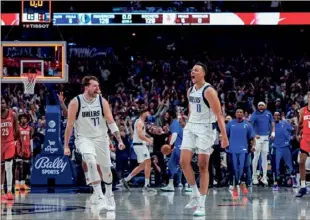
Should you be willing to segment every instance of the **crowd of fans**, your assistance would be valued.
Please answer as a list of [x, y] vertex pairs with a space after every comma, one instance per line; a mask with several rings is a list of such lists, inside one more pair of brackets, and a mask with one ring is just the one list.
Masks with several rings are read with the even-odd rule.
[[[299, 45], [292, 53], [284, 50], [277, 50], [276, 47], [286, 46], [290, 39], [286, 34], [286, 42], [275, 42], [279, 39], [268, 40], [256, 38], [239, 42], [248, 37], [240, 35], [240, 41], [220, 34], [212, 39], [207, 37], [205, 41], [203, 36], [182, 34], [165, 41], [163, 34], [158, 38], [159, 33], [152, 37], [157, 39], [155, 43], [143, 49], [136, 44], [146, 45], [150, 42], [142, 42], [134, 39], [130, 42], [126, 39], [127, 45], [118, 46], [113, 53], [106, 57], [83, 59], [69, 58], [70, 76], [68, 84], [59, 84], [52, 88], [59, 94], [58, 98], [62, 105], [66, 105], [73, 97], [82, 92], [81, 79], [86, 75], [96, 75], [100, 80], [101, 90], [109, 102], [116, 122], [120, 129], [126, 149], [120, 152], [117, 148], [112, 148], [112, 157], [116, 163], [116, 172], [119, 178], [124, 177], [137, 164], [132, 147], [133, 124], [139, 115], [139, 110], [148, 106], [152, 115], [147, 122], [147, 131], [154, 139], [152, 150], [152, 184], [161, 185], [168, 179], [166, 164], [169, 157], [164, 157], [160, 150], [161, 146], [167, 142], [169, 137], [169, 126], [165, 118], [165, 113], [170, 109], [176, 110], [178, 114], [178, 119], [183, 127], [186, 123], [188, 110], [186, 92], [191, 85], [189, 71], [197, 61], [203, 62], [208, 66], [207, 81], [211, 83], [218, 92], [224, 114], [227, 118], [234, 117], [237, 108], [244, 108], [246, 120], [250, 117], [260, 101], [267, 103], [267, 107], [271, 112], [280, 111], [283, 120], [288, 120], [293, 126], [297, 125], [298, 110], [304, 105], [306, 100], [305, 95], [310, 88], [310, 60], [300, 46], [304, 42], [293, 42]], [[2, 95], [10, 99], [13, 110], [19, 114], [28, 114], [35, 129], [34, 142], [34, 155], [39, 153], [44, 140], [45, 128], [45, 108], [47, 95], [52, 90], [46, 85], [37, 83], [34, 96], [24, 95], [22, 85], [8, 84], [2, 86]], [[225, 179], [227, 171], [225, 151], [219, 151], [210, 168], [213, 179], [210, 184], [227, 185]], [[298, 144], [292, 135], [292, 149], [298, 149]], [[139, 176], [132, 181], [134, 185], [139, 183]], [[100, 46], [110, 46], [108, 42], [101, 42]], [[73, 160], [79, 163], [77, 155], [73, 154]], [[149, 40], [148, 36], [144, 35], [141, 39]], [[116, 147], [116, 142], [111, 135], [112, 142]], [[205, 50], [204, 43], [208, 44], [209, 48]], [[179, 177], [176, 184], [183, 180]], [[63, 120], [64, 127], [66, 121], [64, 115]], [[287, 48], [295, 46], [289, 44]], [[71, 145], [74, 150], [73, 139]]]

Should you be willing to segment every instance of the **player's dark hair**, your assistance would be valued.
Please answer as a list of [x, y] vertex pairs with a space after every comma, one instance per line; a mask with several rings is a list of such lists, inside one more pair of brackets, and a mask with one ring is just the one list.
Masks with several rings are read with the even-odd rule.
[[150, 111], [150, 109], [149, 108], [145, 108], [141, 110], [140, 111], [140, 115], [144, 114], [145, 113]]
[[178, 118], [177, 117], [177, 115], [175, 111], [173, 110], [168, 110], [167, 112], [169, 115], [170, 116], [174, 119]]
[[236, 113], [238, 110], [242, 110], [243, 113], [245, 113], [244, 109], [239, 107], [236, 109]]
[[203, 63], [202, 62], [198, 62], [194, 65], [198, 65], [201, 66], [205, 74], [207, 74], [208, 70], [207, 66]]
[[84, 78], [83, 76], [82, 83], [83, 87], [85, 87], [89, 86], [91, 80], [97, 81], [99, 84], [99, 81], [97, 77], [93, 76], [85, 76]]
[[29, 121], [29, 116], [26, 114], [23, 114], [19, 115], [18, 119], [19, 117], [19, 120], [20, 122], [23, 117], [27, 119], [28, 123]]

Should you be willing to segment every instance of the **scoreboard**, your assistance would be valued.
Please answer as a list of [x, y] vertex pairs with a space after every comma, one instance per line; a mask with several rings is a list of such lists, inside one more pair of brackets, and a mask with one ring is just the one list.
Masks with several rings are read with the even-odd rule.
[[80, 25], [205, 25], [210, 23], [210, 14], [204, 13], [53, 13], [53, 24], [61, 26]]

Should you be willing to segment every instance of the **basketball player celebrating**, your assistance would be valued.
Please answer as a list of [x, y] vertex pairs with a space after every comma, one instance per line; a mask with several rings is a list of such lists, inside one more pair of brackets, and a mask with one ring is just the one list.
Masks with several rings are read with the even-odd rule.
[[262, 163], [263, 175], [262, 182], [264, 185], [268, 185], [267, 172], [267, 165], [268, 167], [267, 158], [269, 150], [269, 134], [271, 139], [275, 139], [275, 124], [274, 119], [272, 115], [266, 108], [266, 104], [263, 102], [258, 102], [258, 110], [251, 115], [250, 122], [253, 126], [256, 136], [256, 146], [253, 160], [252, 165], [252, 169], [253, 173], [252, 176], [252, 180], [254, 185], [258, 184], [257, 173], [257, 169], [258, 161], [261, 154]]
[[17, 144], [17, 154], [15, 172], [15, 191], [22, 190], [30, 190], [30, 189], [25, 183], [25, 181], [27, 174], [30, 174], [30, 168], [29, 163], [31, 155], [32, 149], [32, 137], [34, 132], [33, 130], [28, 123], [28, 116], [25, 114], [20, 116], [20, 127], [19, 125], [20, 133], [23, 145], [22, 149], [21, 146], [18, 141]]
[[[13, 176], [13, 172], [12, 168], [13, 164], [13, 159], [15, 156], [15, 140], [19, 141], [23, 149], [23, 145], [20, 137], [19, 126], [17, 116], [13, 112], [8, 106], [8, 102], [3, 97], [1, 100], [1, 189], [2, 199], [13, 200], [14, 198], [12, 192]], [[5, 195], [4, 190], [5, 173], [6, 173], [7, 187], [7, 195]]]
[[137, 156], [137, 160], [139, 164], [127, 177], [121, 180], [121, 182], [126, 189], [130, 190], [128, 183], [131, 179], [142, 171], [144, 170], [145, 178], [145, 184], [143, 188], [143, 192], [156, 192], [156, 190], [151, 188], [150, 187], [151, 162], [150, 154], [145, 142], [149, 144], [153, 144], [153, 139], [150, 138], [146, 136], [145, 125], [145, 121], [148, 116], [150, 116], [149, 109], [145, 109], [141, 111], [140, 116], [136, 121], [134, 125], [133, 144], [133, 149]]
[[[209, 160], [210, 156], [213, 151], [212, 147], [216, 139], [216, 120], [217, 122], [222, 136], [221, 147], [226, 148], [229, 144], [228, 138], [226, 132], [225, 123], [217, 93], [205, 79], [207, 72], [207, 68], [205, 64], [198, 62], [193, 68], [191, 72], [191, 78], [194, 85], [188, 90], [189, 108], [189, 119], [184, 129], [182, 146], [181, 147], [181, 155], [180, 162], [187, 181], [193, 190], [190, 202], [184, 207], [190, 209], [197, 207], [197, 208], [193, 214], [195, 216], [205, 216], [205, 200], [208, 192], [209, 180]], [[198, 163], [200, 174], [200, 194], [197, 187], [193, 170], [191, 166], [192, 157], [194, 152], [198, 152]]]
[[[87, 76], [82, 79], [82, 84], [84, 88], [84, 93], [79, 95], [72, 100], [71, 101], [68, 107], [68, 113], [67, 124], [65, 132], [64, 149], [65, 155], [70, 155], [69, 142], [72, 132], [74, 126], [75, 134], [75, 143], [77, 148], [82, 155], [83, 159], [87, 165], [88, 171], [88, 177], [94, 190], [91, 201], [97, 203], [99, 209], [105, 208], [111, 211], [115, 210], [115, 203], [112, 191], [112, 180], [110, 152], [109, 145], [110, 144], [107, 125], [118, 141], [120, 150], [124, 149], [124, 145], [121, 138], [119, 130], [114, 120], [107, 100], [99, 95], [99, 82], [97, 78], [93, 76]], [[106, 192], [104, 197], [102, 192], [100, 175], [97, 169], [97, 164], [99, 164], [102, 175], [102, 179], [105, 184]]]
[[297, 137], [300, 142], [300, 155], [299, 170], [301, 181], [301, 187], [296, 197], [303, 197], [306, 193], [307, 195], [306, 180], [306, 161], [309, 156], [310, 148], [310, 90], [307, 94], [307, 106], [304, 107], [300, 109], [299, 114], [299, 125], [297, 129]]
[[180, 148], [182, 143], [183, 135], [183, 129], [180, 124], [176, 118], [176, 112], [171, 110], [167, 112], [166, 111], [165, 120], [167, 120], [170, 125], [171, 138], [170, 141], [169, 145], [172, 146], [174, 145], [174, 148], [171, 154], [171, 156], [168, 163], [168, 166], [170, 174], [169, 182], [168, 186], [161, 188], [162, 191], [174, 191], [174, 187], [173, 183], [174, 179], [174, 176], [177, 172], [180, 159]]

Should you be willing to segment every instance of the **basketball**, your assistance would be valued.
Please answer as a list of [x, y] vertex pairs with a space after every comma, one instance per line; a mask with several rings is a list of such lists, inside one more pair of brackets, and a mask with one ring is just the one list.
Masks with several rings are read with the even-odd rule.
[[167, 155], [169, 155], [171, 152], [171, 146], [167, 144], [166, 144], [162, 146], [161, 150], [162, 154]]

